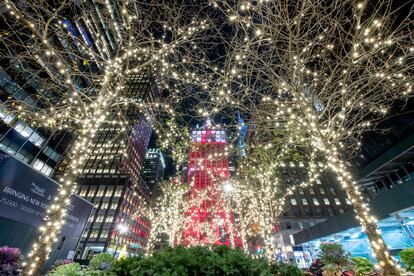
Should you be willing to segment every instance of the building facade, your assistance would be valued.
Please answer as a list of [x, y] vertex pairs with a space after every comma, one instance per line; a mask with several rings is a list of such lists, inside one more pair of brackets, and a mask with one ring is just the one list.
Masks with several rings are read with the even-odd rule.
[[[285, 208], [273, 230], [273, 234], [272, 238], [276, 260], [285, 262], [296, 263], [302, 267], [307, 267], [312, 260], [310, 254], [296, 248], [293, 236], [296, 233], [325, 221], [330, 218], [344, 213], [353, 208], [351, 203], [342, 189], [331, 173], [323, 172], [316, 181], [316, 184], [311, 187], [303, 188], [298, 188], [286, 198]], [[307, 179], [307, 176], [304, 164], [300, 162], [298, 163], [291, 162], [281, 169], [281, 180], [286, 186], [299, 185]]]
[[[59, 163], [64, 155], [71, 140], [71, 135], [63, 131], [48, 131], [41, 128], [37, 128], [31, 127], [28, 123], [17, 118], [10, 109], [12, 108], [2, 104], [0, 99], [0, 148], [21, 161], [26, 163], [47, 176], [52, 176]], [[30, 106], [36, 106], [37, 104], [30, 92], [26, 91], [13, 76], [15, 74], [10, 74], [0, 67], [0, 95], [4, 95], [6, 98], [12, 98], [23, 102]], [[33, 86], [31, 89], [35, 89]]]
[[182, 243], [188, 245], [199, 245], [218, 244], [227, 245], [234, 244], [240, 247], [240, 239], [237, 235], [236, 230], [234, 226], [233, 215], [230, 210], [226, 210], [224, 203], [220, 198], [220, 194], [224, 192], [223, 188], [230, 179], [230, 173], [228, 153], [229, 147], [225, 131], [212, 127], [211, 123], [208, 119], [203, 127], [191, 130], [191, 142], [187, 169], [188, 177], [187, 175], [188, 182], [191, 188], [188, 200], [191, 200], [191, 206], [185, 214], [186, 218], [182, 235]]
[[[142, 212], [142, 205], [150, 200], [150, 194], [141, 176], [141, 171], [152, 131], [150, 126], [142, 114], [133, 107], [126, 107], [122, 112], [122, 116], [127, 119], [129, 126], [105, 123], [98, 130], [95, 136], [87, 159], [84, 164], [82, 173], [78, 180], [78, 194], [84, 197], [96, 206], [85, 228], [77, 253], [77, 259], [90, 259], [94, 254], [105, 251], [114, 252], [119, 250], [121, 246], [127, 245], [128, 251], [134, 253], [140, 251], [145, 246], [149, 233], [149, 221]], [[129, 76], [127, 86], [124, 92], [124, 96], [133, 97], [146, 102], [153, 101], [158, 94], [147, 74], [135, 74]], [[118, 109], [114, 114], [115, 118], [119, 112]]]

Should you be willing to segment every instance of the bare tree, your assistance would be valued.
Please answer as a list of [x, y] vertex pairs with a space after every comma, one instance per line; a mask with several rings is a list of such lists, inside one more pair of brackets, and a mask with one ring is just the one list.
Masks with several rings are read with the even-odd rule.
[[[414, 51], [410, 17], [413, 9], [412, 4], [396, 8], [388, 1], [330, 1], [259, 1], [255, 2], [216, 2], [212, 5], [226, 14], [234, 34], [233, 38], [226, 46], [226, 57], [222, 63], [223, 72], [217, 72], [215, 89], [211, 90], [209, 99], [213, 102], [206, 102], [204, 114], [211, 114], [230, 105], [241, 110], [253, 118], [251, 124], [260, 126], [263, 121], [270, 123], [263, 131], [283, 125], [290, 135], [292, 142], [306, 141], [326, 159], [329, 166], [336, 174], [354, 207], [363, 229], [367, 234], [375, 255], [386, 275], [400, 275], [377, 229], [375, 218], [370, 214], [370, 210], [350, 172], [345, 158], [358, 151], [362, 133], [373, 129], [378, 121], [384, 118], [394, 101], [406, 101], [412, 91]], [[262, 108], [266, 102], [268, 107]]]
[[[266, 133], [265, 132], [257, 133], [255, 139], [261, 142], [250, 144], [248, 156], [243, 159], [239, 162], [238, 171], [234, 180], [233, 179], [235, 188], [232, 194], [233, 200], [237, 203], [233, 211], [240, 215], [243, 238], [244, 242], [256, 237], [261, 242], [268, 260], [273, 262], [274, 258], [273, 245], [271, 239], [272, 231], [278, 220], [280, 215], [284, 209], [286, 199], [299, 187], [307, 187], [312, 185], [318, 177], [321, 170], [316, 165], [316, 154], [311, 152], [308, 156], [303, 150], [303, 146], [299, 148], [288, 143], [289, 136], [279, 130]], [[302, 183], [295, 185], [289, 185], [280, 177], [282, 168], [294, 162], [301, 162], [307, 174], [306, 179], [303, 179]], [[267, 144], [260, 144], [265, 140]], [[271, 133], [272, 140], [268, 139]], [[263, 136], [268, 137], [266, 140]]]
[[185, 223], [185, 212], [188, 208], [189, 202], [184, 199], [188, 191], [188, 186], [181, 183], [179, 179], [171, 178], [170, 180], [162, 183], [160, 183], [159, 191], [155, 201], [147, 207], [148, 209], [144, 210], [151, 223], [151, 231], [146, 250], [146, 254], [151, 254], [158, 239], [163, 234], [167, 235], [169, 239], [169, 246], [173, 246], [180, 243], [182, 228]]
[[[37, 77], [38, 83], [46, 92], [37, 94], [36, 101], [12, 98], [1, 105], [33, 125], [70, 130], [75, 134], [76, 139], [68, 157], [68, 169], [60, 181], [61, 185], [59, 192], [47, 210], [47, 215], [26, 262], [25, 273], [37, 275], [48, 257], [51, 247], [64, 223], [70, 196], [76, 189], [76, 179], [89, 152], [89, 146], [99, 127], [104, 124], [120, 125], [125, 131], [122, 135], [126, 135], [129, 124], [122, 114], [122, 107], [132, 105], [141, 112], [164, 140], [164, 147], [170, 146], [166, 137], [174, 138], [174, 132], [177, 128], [167, 100], [162, 102], [143, 103], [134, 98], [129, 98], [123, 95], [129, 75], [139, 73], [152, 74], [156, 80], [159, 76], [174, 78], [171, 73], [174, 62], [180, 60], [183, 53], [188, 52], [194, 42], [205, 38], [204, 32], [208, 25], [202, 14], [191, 5], [176, 5], [167, 2], [149, 3], [142, 2], [120, 1], [113, 7], [109, 1], [105, 7], [98, 9], [93, 1], [82, 3], [75, 1], [64, 1], [58, 4], [45, 1], [30, 2], [26, 1], [14, 2], [6, 0], [4, 4], [9, 16], [2, 18], [9, 27], [9, 35], [2, 36], [2, 42], [5, 48], [2, 52], [2, 58], [16, 58], [32, 65], [40, 72]], [[86, 23], [93, 27], [93, 19], [88, 15], [96, 9], [102, 25], [112, 32], [110, 43], [105, 43], [96, 37], [97, 41], [102, 43], [100, 48], [94, 49], [78, 35], [75, 39], [65, 18], [80, 12]], [[170, 117], [169, 127], [158, 129], [161, 123], [155, 120]], [[106, 30], [99, 29], [95, 34]], [[67, 42], [74, 40], [74, 45]], [[44, 78], [44, 71], [49, 75]]]

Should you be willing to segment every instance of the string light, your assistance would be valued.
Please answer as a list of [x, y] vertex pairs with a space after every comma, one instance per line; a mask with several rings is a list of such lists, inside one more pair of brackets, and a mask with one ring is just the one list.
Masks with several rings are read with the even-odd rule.
[[[111, 112], [118, 108], [132, 106], [142, 113], [159, 136], [161, 148], [171, 150], [179, 172], [185, 162], [189, 133], [181, 125], [185, 115], [179, 108], [189, 97], [198, 103], [195, 109], [199, 118], [225, 113], [229, 110], [236, 110], [248, 115], [260, 143], [251, 143], [252, 152], [280, 150], [280, 159], [274, 156], [264, 160], [254, 155], [239, 163], [241, 168], [252, 167], [251, 175], [237, 174], [230, 197], [224, 197], [226, 213], [240, 213], [240, 228], [231, 230], [240, 234], [245, 245], [248, 238], [259, 233], [267, 248], [266, 253], [270, 259], [270, 242], [271, 228], [283, 208], [286, 198], [294, 189], [284, 190], [276, 172], [286, 165], [280, 160], [301, 149], [310, 161], [306, 165], [309, 179], [300, 185], [306, 187], [313, 184], [318, 174], [316, 159], [324, 159], [329, 169], [333, 171], [353, 204], [357, 217], [368, 236], [379, 265], [390, 275], [399, 275], [376, 226], [376, 220], [365, 202], [345, 160], [345, 154], [351, 154], [358, 151], [362, 133], [371, 129], [387, 114], [394, 100], [406, 99], [412, 92], [412, 78], [414, 43], [404, 32], [404, 25], [400, 26], [401, 32], [393, 32], [387, 24], [387, 16], [373, 12], [372, 16], [364, 14], [365, 2], [344, 1], [327, 14], [322, 1], [308, 1], [309, 8], [296, 12], [274, 8], [272, 1], [242, 2], [237, 5], [226, 1], [211, 2], [209, 7], [229, 21], [234, 38], [224, 41], [226, 52], [223, 57], [213, 61], [208, 57], [209, 45], [204, 38], [205, 30], [222, 35], [214, 20], [194, 20], [184, 26], [169, 26], [168, 22], [161, 22], [163, 36], [137, 36], [148, 31], [131, 24], [142, 19], [133, 13], [133, 7], [128, 0], [120, 8], [119, 22], [110, 0], [104, 3], [110, 19], [108, 24], [114, 32], [119, 47], [114, 57], [110, 58], [101, 49], [96, 51], [87, 47], [80, 39], [75, 40], [91, 61], [99, 65], [105, 73], [90, 78], [96, 92], [79, 88], [74, 78], [79, 72], [47, 35], [42, 35], [43, 26], [9, 0], [5, 0], [7, 10], [16, 21], [25, 26], [35, 41], [45, 49], [45, 67], [57, 73], [51, 77], [56, 85], [68, 93], [44, 109], [29, 107], [22, 101], [13, 100], [6, 102], [16, 105], [16, 115], [35, 126], [71, 130], [78, 134], [69, 156], [68, 171], [61, 180], [62, 188], [48, 210], [48, 216], [40, 230], [41, 234], [29, 255], [27, 273], [35, 274], [46, 259], [52, 244], [64, 222], [69, 195], [76, 190], [75, 180], [90, 152], [91, 141], [103, 123], [119, 126], [124, 130], [129, 129], [128, 121], [111, 119]], [[175, 206], [168, 212], [163, 212], [171, 202], [178, 203], [186, 189], [179, 188], [176, 192], [167, 192], [155, 209], [148, 205], [145, 212], [153, 221], [153, 230], [148, 247], [150, 252], [158, 233], [171, 226], [170, 243], [179, 243], [182, 226], [191, 221], [183, 215], [186, 205]], [[147, 103], [123, 96], [128, 75], [153, 72], [158, 87], [169, 91], [168, 103], [160, 101]], [[63, 27], [62, 36], [71, 36], [62, 18], [57, 17], [58, 26]], [[211, 239], [215, 238], [206, 225], [200, 225]], [[245, 210], [246, 204], [252, 204], [257, 210]], [[249, 185], [253, 183], [262, 188], [252, 191]], [[311, 29], [306, 22], [321, 22]], [[347, 9], [355, 12], [351, 23]], [[281, 147], [275, 140], [283, 138], [285, 145]], [[232, 203], [236, 204], [236, 211], [229, 207]], [[255, 231], [253, 225], [260, 225]], [[252, 197], [249, 193], [260, 195]]]

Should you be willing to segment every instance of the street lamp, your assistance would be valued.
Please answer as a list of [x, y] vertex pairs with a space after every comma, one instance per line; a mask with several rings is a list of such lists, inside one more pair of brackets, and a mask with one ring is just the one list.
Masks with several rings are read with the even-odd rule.
[[128, 226], [122, 223], [118, 224], [116, 228], [117, 228], [119, 234], [117, 235], [118, 237], [116, 240], [116, 246], [113, 256], [114, 257], [116, 256], [119, 245], [119, 242], [120, 236], [126, 233], [127, 233], [128, 229]]
[[232, 182], [228, 181], [224, 183], [223, 188], [223, 189], [225, 193], [229, 193], [233, 191], [234, 189], [234, 188], [231, 183]]
[[124, 224], [120, 223], [122, 224], [118, 224], [117, 227], [118, 230], [120, 234], [123, 234], [127, 232], [128, 230], [128, 226]]

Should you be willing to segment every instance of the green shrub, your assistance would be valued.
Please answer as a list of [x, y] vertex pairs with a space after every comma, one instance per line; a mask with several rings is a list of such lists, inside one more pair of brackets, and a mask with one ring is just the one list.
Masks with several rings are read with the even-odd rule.
[[66, 264], [58, 266], [49, 274], [52, 276], [77, 276], [82, 275], [81, 272], [81, 268], [80, 264], [76, 263], [68, 263], [70, 264]]
[[89, 264], [89, 266], [91, 269], [98, 270], [105, 270], [109, 269], [114, 261], [114, 256], [108, 253], [102, 253], [100, 254], [94, 255]]
[[87, 268], [82, 270], [82, 274], [79, 275], [86, 276], [100, 276], [107, 275], [104, 271], [100, 270], [90, 269], [92, 268]]
[[322, 244], [320, 247], [321, 251], [320, 254], [322, 263], [324, 264], [323, 271], [327, 274], [334, 274], [339, 272], [343, 269], [349, 270], [351, 267], [350, 254], [345, 252], [341, 244]]
[[185, 248], [180, 246], [173, 248], [168, 248], [162, 251], [156, 252], [151, 256], [146, 258], [140, 257], [129, 258], [115, 262], [114, 266], [111, 270], [112, 275], [127, 276], [132, 275], [136, 276], [145, 275], [239, 275], [260, 275], [262, 276], [273, 275], [299, 276], [304, 274], [297, 268], [289, 265], [281, 264], [268, 264], [265, 260], [259, 259], [254, 259], [248, 256], [242, 251], [238, 249], [233, 249], [226, 246], [215, 246], [210, 249], [205, 247], [195, 247]]
[[276, 264], [272, 264], [272, 268], [271, 270], [274, 276], [275, 275], [289, 275], [294, 276], [299, 275], [303, 275], [302, 271], [298, 268], [295, 266], [282, 263], [278, 263]]
[[131, 257], [119, 260], [115, 262], [111, 270], [114, 274], [121, 276], [125, 276], [130, 275], [129, 271], [135, 270], [139, 266], [141, 259], [142, 261], [142, 256], [134, 256], [136, 257]]
[[351, 259], [354, 264], [354, 269], [358, 276], [359, 275], [366, 275], [372, 271], [374, 267], [374, 266], [370, 260], [366, 258], [360, 257], [355, 257]]
[[401, 259], [405, 264], [408, 272], [414, 272], [414, 248], [407, 248], [409, 249], [404, 249], [400, 251], [399, 256], [400, 254]]
[[346, 253], [341, 244], [336, 244], [332, 243], [334, 244], [322, 244], [320, 247], [321, 251], [320, 256], [321, 254], [321, 259], [324, 264], [336, 264], [340, 266], [343, 266], [349, 263], [349, 254]]

